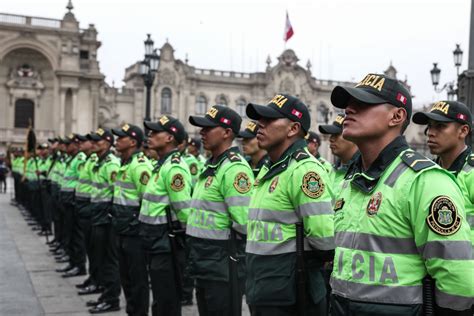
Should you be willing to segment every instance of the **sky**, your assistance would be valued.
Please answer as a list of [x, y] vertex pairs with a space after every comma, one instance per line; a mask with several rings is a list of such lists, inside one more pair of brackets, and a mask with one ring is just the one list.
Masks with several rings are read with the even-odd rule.
[[[446, 99], [446, 91], [436, 94], [431, 83], [430, 71], [436, 61], [441, 71], [441, 85], [456, 78], [452, 52], [459, 43], [464, 53], [461, 71], [467, 68], [471, 4], [469, 0], [290, 0], [238, 0], [193, 1], [189, 0], [72, 0], [74, 13], [82, 29], [94, 23], [102, 44], [98, 54], [101, 70], [109, 84], [114, 83], [115, 87], [122, 87], [125, 68], [143, 58], [145, 34], [150, 33], [158, 49], [168, 40], [175, 50], [175, 57], [183, 60], [188, 56], [189, 64], [199, 68], [252, 72], [265, 70], [267, 55], [271, 58], [273, 66], [285, 48], [293, 49], [300, 60], [300, 65], [305, 67], [309, 59], [312, 65], [312, 75], [318, 79], [328, 79], [344, 81], [359, 81], [368, 73], [382, 73], [391, 63], [398, 71], [398, 79], [407, 79], [414, 95], [413, 104], [418, 107], [440, 99]], [[66, 11], [67, 0], [0, 0], [0, 12], [61, 19]], [[294, 35], [286, 44], [282, 40], [287, 10], [294, 30]]]

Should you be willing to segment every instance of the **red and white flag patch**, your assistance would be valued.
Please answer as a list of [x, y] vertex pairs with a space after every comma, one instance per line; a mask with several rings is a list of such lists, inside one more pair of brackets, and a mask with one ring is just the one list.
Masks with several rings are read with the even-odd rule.
[[302, 115], [303, 115], [302, 112], [299, 111], [295, 109], [292, 109], [292, 110], [291, 114], [301, 119]]
[[406, 105], [407, 99], [403, 94], [399, 93], [398, 93], [396, 98], [397, 100], [405, 105]]
[[221, 118], [220, 121], [221, 122], [227, 125], [230, 125], [231, 122], [232, 121], [226, 118]]
[[460, 113], [457, 114], [457, 119], [464, 120], [468, 119], [466, 118], [468, 117], [464, 114]]

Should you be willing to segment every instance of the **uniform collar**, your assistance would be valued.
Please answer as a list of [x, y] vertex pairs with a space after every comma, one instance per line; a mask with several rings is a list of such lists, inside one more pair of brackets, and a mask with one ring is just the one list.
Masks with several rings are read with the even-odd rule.
[[272, 178], [276, 175], [284, 171], [288, 167], [290, 159], [297, 151], [304, 151], [304, 149], [307, 145], [306, 140], [300, 139], [295, 142], [286, 149], [285, 151], [277, 161], [278, 162], [272, 163], [270, 159], [268, 165], [270, 170], [263, 176], [262, 180], [264, 180]]
[[130, 163], [133, 159], [136, 156], [142, 152], [138, 149], [136, 150], [132, 153], [132, 154], [127, 160], [122, 162], [122, 166], [123, 166]]
[[360, 155], [349, 168], [345, 178], [348, 179], [354, 178], [351, 183], [365, 193], [369, 193], [374, 189], [383, 173], [398, 156], [404, 151], [409, 148], [408, 144], [403, 136], [399, 136], [386, 146], [371, 165], [367, 171], [363, 171], [362, 164], [362, 158]]
[[202, 177], [206, 177], [215, 175], [216, 172], [224, 160], [229, 157], [230, 154], [239, 154], [240, 152], [238, 148], [239, 147], [231, 147], [225, 151], [215, 159], [216, 163], [212, 164], [213, 158], [213, 157], [207, 160], [206, 164], [206, 168], [204, 172], [200, 173]]
[[334, 165], [334, 169], [335, 169], [338, 171], [347, 171], [350, 165], [354, 163], [360, 156], [360, 152], [357, 150], [349, 161], [345, 164], [344, 165], [340, 159], [338, 159]]
[[[467, 159], [470, 155], [472, 151], [470, 146], [467, 146], [463, 152], [462, 151], [447, 170], [452, 173], [456, 176], [462, 169], [466, 163]], [[440, 160], [439, 156], [436, 160], [436, 163], [440, 164], [439, 163]]]
[[166, 161], [170, 156], [177, 153], [181, 155], [182, 155], [181, 152], [180, 153], [178, 149], [173, 149], [173, 150], [169, 152], [162, 157], [158, 160], [156, 165], [154, 169], [154, 171], [158, 170]]
[[106, 151], [102, 156], [99, 157], [98, 155], [98, 163], [101, 163], [104, 159], [105, 161], [106, 157], [112, 152], [110, 150]]

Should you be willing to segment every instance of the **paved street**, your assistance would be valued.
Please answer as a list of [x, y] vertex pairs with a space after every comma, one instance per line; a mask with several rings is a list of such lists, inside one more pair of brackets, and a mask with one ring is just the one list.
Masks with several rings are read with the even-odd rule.
[[[12, 186], [10, 181], [8, 194], [0, 194], [0, 315], [5, 316], [19, 315], [24, 316], [47, 315], [62, 316], [81, 316], [90, 315], [85, 306], [87, 300], [95, 299], [98, 295], [78, 296], [74, 285], [82, 282], [84, 277], [64, 279], [53, 270], [59, 266], [48, 253], [48, 248], [45, 244], [45, 237], [39, 237], [27, 225], [18, 209], [10, 205], [10, 191]], [[196, 306], [183, 308], [184, 316], [198, 315]], [[123, 296], [121, 302], [122, 311], [103, 315], [126, 316], [124, 309]], [[246, 310], [244, 314], [249, 314]]]

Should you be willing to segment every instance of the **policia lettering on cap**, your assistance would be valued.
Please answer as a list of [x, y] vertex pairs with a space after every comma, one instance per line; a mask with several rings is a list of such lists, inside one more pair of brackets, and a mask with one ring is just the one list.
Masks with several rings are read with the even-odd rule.
[[[276, 96], [266, 105], [248, 104], [246, 110], [248, 117], [258, 121], [257, 141], [260, 148], [267, 150], [271, 162], [262, 167], [255, 184], [255, 191], [250, 204], [247, 245], [247, 269], [246, 298], [253, 315], [326, 315], [326, 289], [320, 269], [324, 261], [332, 260], [334, 245], [332, 193], [328, 175], [319, 161], [308, 152], [305, 136], [310, 128], [310, 114], [306, 105], [295, 97], [281, 94]], [[296, 269], [295, 263], [305, 269]]]
[[[414, 124], [427, 125], [426, 133], [427, 137], [427, 144], [432, 155], [437, 155], [436, 162], [442, 167], [452, 173], [456, 178], [457, 182], [462, 189], [464, 195], [467, 220], [471, 228], [471, 241], [474, 248], [474, 155], [470, 146], [466, 145], [466, 139], [472, 132], [472, 115], [469, 109], [465, 104], [455, 101], [440, 101], [433, 104], [429, 112], [419, 112], [414, 114], [413, 119]], [[459, 222], [460, 218], [445, 210], [441, 207], [434, 207], [441, 210], [433, 214], [430, 218], [429, 224], [436, 230], [443, 234], [450, 233], [452, 229], [458, 229], [460, 225]]]
[[369, 74], [353, 88], [338, 86], [332, 91], [331, 100], [334, 106], [345, 109], [346, 116], [343, 125], [343, 137], [358, 145], [361, 156], [349, 167], [335, 206], [335, 219], [336, 251], [334, 261], [334, 270], [331, 277], [332, 297], [332, 315], [382, 315], [389, 311], [391, 315], [421, 315], [424, 299], [422, 284], [428, 275], [437, 281], [434, 286], [436, 312], [445, 315], [465, 315], [473, 304], [474, 290], [472, 279], [474, 272], [469, 226], [466, 221], [463, 198], [453, 176], [422, 155], [410, 149], [402, 134], [409, 122], [412, 109], [410, 93], [399, 81], [382, 75]]

